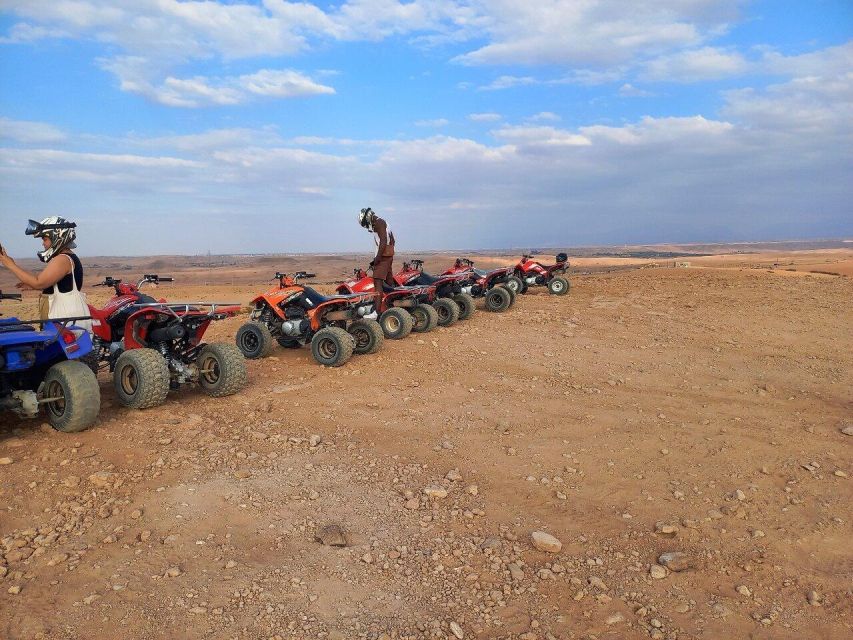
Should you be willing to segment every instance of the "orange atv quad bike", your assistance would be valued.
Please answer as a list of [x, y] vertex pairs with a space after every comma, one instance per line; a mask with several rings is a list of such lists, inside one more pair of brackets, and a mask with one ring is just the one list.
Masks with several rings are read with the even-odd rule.
[[316, 275], [301, 271], [289, 276], [278, 271], [273, 278], [279, 282], [278, 286], [253, 299], [250, 320], [239, 329], [236, 336], [237, 346], [246, 358], [253, 359], [269, 356], [276, 340], [284, 348], [297, 348], [310, 343], [313, 358], [322, 365], [336, 367], [345, 364], [353, 354], [367, 354], [379, 351], [384, 341], [384, 334], [378, 322], [368, 316], [374, 313], [374, 297], [370, 294], [324, 296], [309, 286], [299, 284], [299, 279], [312, 278]]

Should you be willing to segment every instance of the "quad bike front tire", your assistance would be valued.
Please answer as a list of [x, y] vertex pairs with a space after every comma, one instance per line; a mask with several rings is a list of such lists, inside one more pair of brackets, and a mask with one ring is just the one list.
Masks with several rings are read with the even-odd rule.
[[470, 294], [464, 293], [456, 294], [452, 299], [460, 309], [458, 319], [463, 320], [470, 318], [476, 309], [474, 299]]
[[54, 429], [66, 433], [81, 432], [96, 422], [100, 409], [100, 390], [97, 379], [89, 367], [82, 362], [70, 360], [57, 363], [49, 368], [45, 377], [42, 393], [44, 398], [57, 398], [52, 401], [43, 403], [49, 422]]
[[509, 308], [513, 307], [516, 301], [517, 295], [516, 291], [509, 287], [504, 284], [501, 285], [510, 295], [510, 301]]
[[570, 287], [569, 280], [561, 276], [556, 276], [549, 281], [547, 287], [550, 294], [561, 296], [568, 294]]
[[148, 348], [142, 348], [124, 351], [117, 360], [113, 375], [115, 392], [119, 400], [124, 406], [135, 409], [144, 409], [161, 405], [165, 400], [168, 394], [170, 385], [170, 376], [166, 360], [158, 351]]
[[414, 321], [412, 315], [402, 308], [395, 307], [387, 310], [379, 317], [379, 322], [386, 338], [393, 339], [401, 339], [407, 337], [412, 331], [414, 325]]
[[238, 347], [229, 343], [218, 342], [205, 345], [200, 351], [197, 361], [199, 372], [199, 384], [203, 392], [212, 397], [223, 397], [235, 394], [248, 385], [248, 376], [245, 358]]
[[511, 275], [507, 277], [507, 280], [503, 284], [504, 287], [516, 294], [523, 293], [525, 287], [524, 283], [521, 278], [515, 275]]
[[311, 344], [312, 355], [319, 364], [331, 367], [339, 367], [346, 363], [351, 357], [354, 351], [355, 339], [345, 330], [339, 327], [326, 327], [319, 330], [312, 339]]
[[511, 301], [511, 293], [502, 287], [498, 286], [491, 289], [486, 292], [485, 301], [485, 307], [487, 311], [494, 312], [501, 312], [505, 311], [509, 308]]
[[438, 314], [433, 306], [426, 304], [418, 304], [409, 311], [413, 319], [413, 332], [420, 333], [425, 333], [434, 330], [438, 323]]
[[447, 327], [452, 325], [459, 319], [460, 311], [459, 305], [450, 298], [437, 298], [432, 304], [438, 314], [438, 322], [440, 326]]
[[268, 327], [264, 323], [256, 321], [251, 321], [242, 325], [237, 332], [235, 339], [236, 345], [244, 357], [248, 359], [257, 359], [264, 358], [270, 355], [274, 348], [274, 344], [273, 337]]
[[284, 348], [293, 349], [299, 348], [303, 345], [300, 341], [294, 338], [283, 336], [279, 336], [275, 338], [279, 345]]
[[381, 349], [384, 343], [385, 336], [381, 327], [377, 321], [372, 319], [360, 319], [351, 323], [347, 330], [350, 335], [352, 335], [355, 341], [353, 352], [358, 355], [363, 355], [375, 353]]

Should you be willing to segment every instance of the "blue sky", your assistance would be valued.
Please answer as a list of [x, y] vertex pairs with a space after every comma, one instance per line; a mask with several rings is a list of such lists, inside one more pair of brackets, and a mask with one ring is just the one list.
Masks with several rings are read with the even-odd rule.
[[853, 236], [853, 3], [846, 1], [661, 0], [641, 4], [606, 0], [516, 2], [509, 0], [350, 0], [339, 2], [123, 0], [0, 0], [0, 241], [16, 255], [31, 255], [34, 242], [21, 234], [26, 219], [60, 214], [78, 221], [81, 254], [131, 254], [369, 250], [372, 244], [355, 222], [356, 211], [368, 204], [386, 217], [405, 248], [493, 248], [665, 242], [764, 240]]

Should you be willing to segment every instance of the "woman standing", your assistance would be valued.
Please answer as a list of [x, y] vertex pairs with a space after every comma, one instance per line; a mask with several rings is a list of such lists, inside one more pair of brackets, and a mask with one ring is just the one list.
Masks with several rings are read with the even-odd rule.
[[[83, 283], [83, 268], [79, 257], [71, 250], [76, 248], [74, 224], [60, 217], [55, 216], [46, 218], [39, 223], [32, 222], [27, 231], [27, 235], [33, 235], [42, 239], [43, 250], [37, 253], [39, 259], [47, 265], [39, 274], [34, 275], [19, 267], [0, 245], [0, 264], [11, 271], [20, 280], [16, 286], [20, 289], [40, 290], [42, 294], [39, 300], [39, 314], [42, 319], [89, 316], [89, 311], [85, 296], [81, 291]], [[74, 325], [91, 331], [91, 321], [76, 321]]]

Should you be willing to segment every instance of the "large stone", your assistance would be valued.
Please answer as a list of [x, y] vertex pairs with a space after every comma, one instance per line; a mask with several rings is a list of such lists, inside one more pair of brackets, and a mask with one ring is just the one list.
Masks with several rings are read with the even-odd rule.
[[562, 543], [557, 538], [550, 534], [540, 531], [536, 531], [531, 534], [532, 542], [535, 548], [541, 551], [551, 553], [559, 553], [562, 548]]
[[326, 546], [346, 547], [348, 543], [345, 532], [343, 530], [338, 524], [328, 524], [320, 528], [315, 537], [315, 540]]
[[692, 568], [693, 564], [689, 556], [685, 553], [675, 551], [677, 552], [667, 552], [660, 555], [658, 559], [659, 564], [664, 566], [674, 572], [680, 572]]

